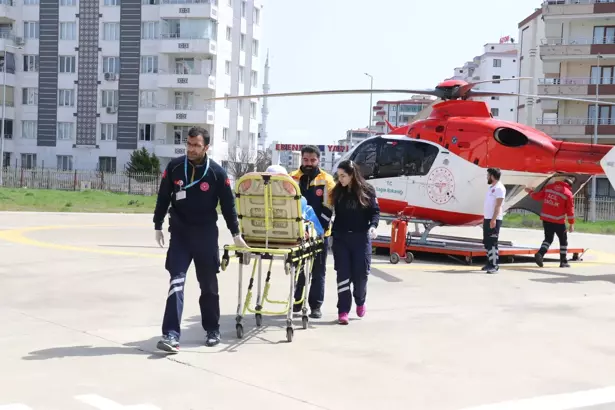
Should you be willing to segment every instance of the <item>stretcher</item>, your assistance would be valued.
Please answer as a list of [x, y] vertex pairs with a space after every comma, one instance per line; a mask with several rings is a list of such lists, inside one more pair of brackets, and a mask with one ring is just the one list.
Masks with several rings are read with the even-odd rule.
[[[311, 273], [315, 255], [322, 251], [323, 240], [317, 236], [314, 224], [303, 218], [300, 186], [289, 176], [284, 174], [248, 173], [240, 178], [236, 183], [235, 192], [236, 207], [242, 236], [249, 248], [244, 248], [233, 245], [225, 245], [220, 268], [225, 271], [230, 261], [231, 251], [238, 260], [238, 298], [236, 322], [237, 337], [242, 338], [244, 334], [243, 321], [247, 312], [255, 313], [256, 327], [262, 326], [262, 316], [286, 315], [286, 334], [288, 342], [292, 342], [294, 333], [293, 322], [293, 305], [302, 304], [302, 326], [305, 330], [308, 325], [306, 301], [311, 283]], [[271, 272], [274, 259], [283, 260], [285, 273], [289, 279], [287, 300], [271, 300], [269, 296]], [[295, 302], [294, 295], [298, 278], [302, 268], [305, 273], [305, 283], [301, 299]], [[250, 264], [253, 258], [253, 265], [245, 299], [243, 295], [243, 267]], [[283, 305], [280, 311], [270, 311], [263, 309], [266, 302], [273, 305]], [[262, 260], [268, 261], [268, 268], [263, 290]], [[251, 306], [255, 276], [256, 276], [257, 293], [254, 307]], [[307, 230], [308, 238], [304, 237]]]

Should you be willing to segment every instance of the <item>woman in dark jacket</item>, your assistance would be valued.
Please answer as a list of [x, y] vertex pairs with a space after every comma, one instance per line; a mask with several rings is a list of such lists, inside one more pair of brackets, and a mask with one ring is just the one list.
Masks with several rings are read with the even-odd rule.
[[334, 265], [337, 273], [338, 306], [339, 323], [345, 325], [349, 323], [348, 315], [352, 304], [351, 289], [352, 283], [357, 315], [362, 318], [366, 312], [365, 304], [367, 280], [370, 269], [372, 248], [371, 240], [377, 238], [376, 229], [379, 222], [380, 212], [374, 188], [366, 182], [356, 164], [349, 160], [340, 162], [337, 171], [338, 181], [332, 192], [335, 216], [332, 228]]

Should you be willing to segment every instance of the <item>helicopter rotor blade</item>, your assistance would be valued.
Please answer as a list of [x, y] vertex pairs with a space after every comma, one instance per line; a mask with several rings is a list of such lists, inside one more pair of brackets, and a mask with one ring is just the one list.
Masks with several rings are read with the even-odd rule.
[[312, 91], [292, 92], [280, 93], [258, 94], [235, 96], [225, 96], [206, 99], [208, 101], [245, 99], [272, 97], [284, 97], [299, 96], [322, 95], [333, 95], [356, 94], [371, 94], [388, 93], [428, 95], [439, 97], [442, 93], [440, 90], [418, 90], [396, 89], [355, 89], [353, 90], [326, 90]]
[[490, 83], [498, 83], [504, 81], [511, 81], [528, 80], [533, 79], [530, 77], [520, 77], [516, 78], [508, 78], [496, 79], [477, 81], [472, 83], [468, 83], [468, 84], [461, 87], [460, 88], [459, 94], [462, 96], [466, 95], [469, 92], [477, 85], [481, 84]]
[[468, 97], [488, 97], [493, 96], [508, 97], [522, 97], [540, 99], [547, 99], [563, 101], [585, 102], [588, 103], [595, 104], [596, 102], [602, 105], [615, 105], [615, 102], [610, 101], [596, 100], [578, 98], [564, 97], [549, 95], [538, 95], [526, 94], [510, 93], [490, 92], [473, 91], [468, 93]]

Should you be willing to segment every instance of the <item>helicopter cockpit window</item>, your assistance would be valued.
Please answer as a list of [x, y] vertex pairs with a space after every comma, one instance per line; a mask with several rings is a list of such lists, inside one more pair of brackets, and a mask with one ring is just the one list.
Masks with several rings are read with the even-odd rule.
[[378, 138], [373, 140], [363, 142], [356, 150], [354, 154], [351, 158], [351, 160], [358, 164], [362, 173], [364, 179], [373, 178], [375, 173], [377, 162]]
[[406, 160], [405, 175], [410, 176], [423, 176], [428, 174], [436, 158], [439, 153], [439, 149], [435, 146], [425, 143], [417, 141], [407, 141], [411, 146], [406, 152]]
[[401, 141], [387, 141], [385, 140], [381, 148], [380, 154], [378, 158], [378, 178], [384, 178], [397, 177], [403, 174], [405, 162], [405, 153], [406, 149], [405, 142]]
[[429, 144], [417, 141], [387, 141], [385, 140], [382, 145], [378, 159], [378, 178], [388, 178], [402, 176], [420, 176], [427, 175], [431, 168], [439, 152], [437, 147]]

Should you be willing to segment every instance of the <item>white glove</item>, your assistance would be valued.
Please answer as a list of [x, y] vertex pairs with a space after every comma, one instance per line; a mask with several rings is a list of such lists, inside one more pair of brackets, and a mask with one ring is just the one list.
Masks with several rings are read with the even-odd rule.
[[163, 247], [164, 243], [164, 235], [162, 231], [163, 230], [156, 230], [155, 232], [155, 236], [156, 240], [160, 247]]
[[234, 242], [235, 246], [236, 246], [240, 248], [249, 248], [249, 247], [244, 240], [241, 235], [238, 235], [233, 237]]
[[372, 239], [376, 239], [378, 235], [377, 234], [376, 228], [372, 227], [369, 230], [369, 234], [371, 238]]

